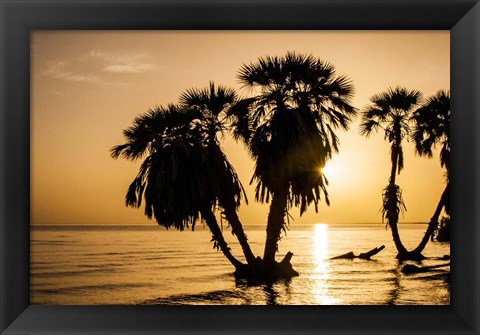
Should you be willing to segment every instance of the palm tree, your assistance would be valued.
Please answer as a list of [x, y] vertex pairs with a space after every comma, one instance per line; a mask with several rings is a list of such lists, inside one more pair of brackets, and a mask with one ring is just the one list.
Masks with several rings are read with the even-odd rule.
[[445, 168], [446, 185], [438, 204], [432, 217], [430, 220], [429, 225], [420, 243], [413, 252], [420, 254], [424, 249], [429, 240], [438, 226], [438, 221], [442, 210], [445, 209], [446, 213], [450, 215], [449, 198], [450, 150], [450, 91], [439, 91], [433, 96], [427, 99], [423, 105], [415, 111], [412, 117], [415, 127], [412, 136], [415, 146], [416, 152], [421, 156], [433, 157], [432, 149], [437, 145], [441, 145], [440, 154], [440, 161], [441, 167]]
[[[309, 205], [313, 203], [317, 212], [322, 192], [328, 204], [327, 181], [321, 170], [333, 153], [338, 151], [339, 141], [334, 131], [339, 128], [348, 129], [349, 124], [356, 111], [350, 104], [353, 93], [353, 86], [346, 76], [336, 75], [334, 66], [310, 55], [300, 55], [288, 52], [284, 57], [263, 57], [252, 63], [243, 65], [238, 74], [239, 81], [252, 93], [251, 97], [238, 101], [228, 112], [232, 120], [233, 131], [236, 138], [244, 141], [255, 162], [255, 168], [251, 183], [256, 182], [255, 200], [268, 203], [271, 199], [267, 225], [267, 234], [263, 259], [267, 266], [274, 268], [276, 254], [282, 230], [287, 228], [285, 218], [288, 214], [288, 209], [293, 206], [300, 207], [300, 214], [304, 213]], [[286, 258], [280, 264], [291, 258], [291, 252]]]
[[[136, 118], [132, 126], [124, 130], [125, 143], [111, 149], [112, 158], [122, 157], [133, 161], [143, 159], [139, 172], [131, 184], [126, 195], [126, 205], [137, 208], [141, 206], [143, 198], [145, 205], [145, 213], [148, 218], [154, 217], [157, 223], [167, 228], [171, 227], [181, 230], [193, 226], [200, 217], [210, 229], [215, 248], [220, 249], [237, 270], [241, 269], [244, 265], [234, 257], [224, 239], [214, 213], [215, 208], [219, 205], [220, 199], [226, 197], [226, 193], [233, 192], [229, 195], [236, 199], [236, 204], [240, 204], [240, 200], [244, 195], [244, 190], [234, 170], [219, 147], [211, 141], [209, 124], [199, 109], [188, 109], [181, 106], [170, 105], [166, 108], [157, 107]], [[227, 191], [224, 185], [228, 185]]]
[[[180, 96], [180, 104], [186, 108], [192, 108], [200, 110], [203, 116], [203, 121], [207, 131], [208, 140], [208, 144], [218, 157], [222, 155], [217, 136], [218, 132], [223, 132], [226, 128], [226, 110], [230, 106], [237, 100], [237, 96], [234, 90], [228, 89], [221, 86], [215, 86], [213, 82], [210, 82], [209, 87], [202, 89], [189, 89]], [[223, 214], [232, 228], [232, 233], [236, 235], [245, 257], [248, 264], [251, 265], [255, 263], [256, 259], [249, 245], [248, 240], [237, 213], [237, 209], [240, 204], [240, 198], [232, 196], [240, 194], [244, 191], [231, 188], [240, 185], [239, 183], [226, 183], [222, 189], [218, 199], [221, 206], [224, 210]], [[220, 160], [220, 165], [214, 170], [226, 174], [221, 177], [227, 180], [234, 180], [238, 177], [229, 175], [234, 172], [231, 168], [225, 169]], [[247, 197], [244, 198], [247, 203]]]
[[383, 191], [382, 219], [387, 221], [387, 225], [391, 228], [393, 239], [398, 253], [397, 258], [404, 259], [412, 256], [406, 249], [401, 241], [397, 227], [399, 214], [402, 210], [406, 210], [401, 194], [401, 189], [396, 183], [396, 175], [400, 173], [404, 166], [402, 141], [410, 135], [410, 129], [409, 122], [413, 111], [419, 103], [422, 97], [420, 92], [414, 90], [410, 91], [404, 88], [398, 87], [376, 95], [370, 98], [371, 103], [363, 110], [360, 128], [360, 133], [368, 137], [379, 129], [384, 130], [385, 138], [391, 145], [390, 151], [391, 167], [389, 182], [387, 187]]

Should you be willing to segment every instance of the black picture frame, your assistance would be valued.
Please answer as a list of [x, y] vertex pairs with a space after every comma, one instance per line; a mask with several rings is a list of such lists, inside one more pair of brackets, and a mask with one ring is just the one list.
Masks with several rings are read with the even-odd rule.
[[[478, 334], [480, 314], [479, 267], [479, 203], [480, 75], [480, 6], [477, 0], [383, 1], [370, 0], [306, 1], [146, 1], [0, 0], [1, 47], [0, 190], [0, 334], [101, 334], [105, 333], [216, 334], [246, 333], [251, 334], [364, 334]], [[451, 204], [454, 221], [452, 236], [451, 306], [276, 306], [272, 307], [254, 306], [245, 307], [225, 306], [29, 306], [29, 256], [30, 124], [29, 115], [30, 79], [29, 66], [30, 31], [47, 29], [276, 29], [288, 30], [333, 29], [418, 29], [451, 30], [451, 44], [452, 150]]]

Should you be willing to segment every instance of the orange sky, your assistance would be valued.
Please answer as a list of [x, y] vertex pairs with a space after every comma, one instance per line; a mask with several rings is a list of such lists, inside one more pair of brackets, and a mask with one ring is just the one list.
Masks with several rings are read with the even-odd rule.
[[[39, 31], [31, 34], [31, 223], [36, 224], [117, 224], [150, 223], [141, 209], [126, 208], [123, 203], [127, 187], [136, 174], [139, 164], [109, 158], [109, 150], [112, 146], [123, 143], [122, 130], [130, 125], [135, 116], [154, 106], [174, 102], [186, 88], [206, 86], [210, 80], [241, 91], [235, 75], [241, 65], [265, 55], [282, 55], [289, 51], [311, 54], [334, 64], [338, 72], [349, 76], [353, 81], [356, 93], [352, 105], [363, 108], [372, 95], [397, 85], [419, 90], [427, 97], [450, 86], [449, 31], [377, 31], [351, 31], [241, 32], [137, 31], [133, 32], [77, 31]], [[390, 169], [389, 146], [381, 133], [368, 139], [358, 135], [358, 117], [347, 132], [338, 132], [341, 142], [340, 153], [329, 162], [329, 190], [331, 206], [322, 203], [317, 214], [312, 208], [300, 218], [297, 208], [291, 211], [296, 223], [335, 223], [380, 222], [381, 189], [386, 186]], [[408, 209], [401, 221], [429, 221], [444, 187], [443, 174], [436, 151], [432, 159], [416, 157], [411, 143], [405, 143], [405, 168], [397, 179]], [[248, 186], [253, 170], [253, 164], [244, 148], [230, 139], [225, 137], [223, 148], [247, 189], [249, 196], [249, 205], [241, 205], [240, 216], [244, 224], [265, 224], [269, 206], [255, 203], [253, 193], [254, 185]]]

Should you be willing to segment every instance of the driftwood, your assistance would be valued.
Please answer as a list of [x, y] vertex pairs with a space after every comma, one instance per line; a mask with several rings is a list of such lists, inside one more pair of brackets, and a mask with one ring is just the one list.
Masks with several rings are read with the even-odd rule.
[[427, 272], [432, 269], [440, 268], [443, 267], [450, 266], [450, 263], [445, 263], [447, 264], [443, 264], [431, 266], [418, 267], [412, 264], [407, 264], [403, 266], [401, 271], [406, 274], [418, 273]]
[[344, 254], [331, 258], [330, 257], [331, 260], [338, 259], [349, 259], [358, 258], [368, 260], [373, 256], [377, 254], [385, 248], [384, 244], [381, 246], [370, 250], [370, 251], [363, 253], [359, 254], [358, 256], [351, 252]]

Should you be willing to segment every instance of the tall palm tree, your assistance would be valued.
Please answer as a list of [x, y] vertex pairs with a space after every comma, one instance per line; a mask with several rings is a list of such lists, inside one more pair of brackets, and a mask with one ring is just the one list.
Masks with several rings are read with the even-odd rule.
[[255, 62], [241, 66], [238, 75], [240, 82], [250, 91], [251, 97], [240, 100], [229, 110], [235, 136], [245, 142], [255, 162], [255, 168], [251, 183], [256, 182], [256, 201], [269, 202], [271, 197], [267, 226], [267, 234], [263, 259], [266, 264], [274, 264], [282, 229], [286, 229], [285, 218], [290, 207], [298, 206], [302, 215], [313, 202], [317, 211], [322, 192], [328, 204], [327, 181], [321, 170], [333, 153], [338, 151], [339, 141], [334, 131], [338, 128], [347, 129], [352, 117], [356, 114], [356, 109], [349, 104], [353, 94], [352, 82], [344, 75], [336, 75], [334, 66], [310, 55], [289, 53], [281, 57], [262, 57]]
[[125, 143], [112, 148], [111, 153], [113, 158], [123, 157], [133, 161], [144, 158], [138, 174], [131, 184], [126, 195], [126, 205], [138, 208], [145, 201], [145, 213], [148, 218], [154, 217], [157, 223], [168, 228], [172, 227], [181, 230], [194, 225], [200, 216], [210, 229], [215, 248], [220, 249], [237, 270], [242, 268], [243, 264], [234, 257], [224, 239], [214, 213], [221, 197], [225, 197], [224, 186], [228, 185], [228, 190], [238, 203], [244, 194], [243, 188], [234, 170], [218, 146], [210, 144], [209, 123], [204, 121], [204, 116], [199, 109], [188, 109], [181, 106], [170, 105], [165, 108], [157, 107], [136, 118], [132, 126], [124, 130]]
[[[192, 108], [197, 109], [203, 114], [203, 123], [207, 130], [208, 140], [209, 145], [214, 152], [219, 151], [216, 155], [222, 154], [217, 136], [218, 132], [223, 132], [226, 128], [226, 110], [237, 100], [237, 96], [234, 90], [225, 88], [221, 86], [215, 86], [213, 82], [210, 82], [209, 87], [202, 89], [189, 89], [180, 96], [180, 104], [186, 108]], [[237, 213], [237, 209], [240, 204], [240, 198], [231, 195], [241, 194], [240, 190], [231, 188], [240, 185], [239, 183], [229, 183], [224, 185], [219, 196], [219, 203], [223, 209], [223, 213], [232, 228], [232, 233], [237, 236], [238, 241], [242, 248], [247, 263], [251, 265], [255, 263], [256, 259], [251, 249], [246, 235]], [[235, 171], [230, 169], [226, 169], [222, 166], [222, 162], [218, 162], [221, 164], [214, 170], [225, 174], [222, 178], [230, 180], [238, 178], [228, 175]], [[247, 203], [247, 197], [244, 198]]]
[[445, 209], [446, 213], [450, 215], [449, 200], [450, 150], [450, 92], [446, 90], [437, 92], [434, 96], [428, 98], [422, 106], [415, 111], [412, 116], [415, 126], [412, 136], [415, 146], [416, 152], [421, 156], [433, 157], [433, 148], [437, 145], [441, 145], [440, 154], [440, 161], [441, 167], [445, 168], [446, 185], [441, 197], [437, 205], [426, 232], [420, 243], [414, 251], [419, 254], [423, 251], [430, 238], [432, 237], [435, 230], [438, 226], [438, 220], [442, 210]]
[[388, 186], [383, 191], [383, 195], [382, 218], [387, 221], [387, 225], [391, 228], [393, 239], [398, 252], [397, 258], [405, 258], [411, 256], [401, 241], [397, 225], [400, 212], [406, 209], [401, 195], [401, 189], [396, 183], [396, 175], [400, 173], [404, 166], [402, 141], [410, 135], [410, 128], [409, 123], [412, 113], [419, 104], [422, 97], [420, 92], [414, 90], [410, 91], [404, 88], [398, 87], [375, 95], [370, 99], [371, 103], [363, 110], [360, 128], [360, 134], [368, 136], [382, 128], [385, 134], [385, 138], [391, 145], [390, 149], [391, 169]]

